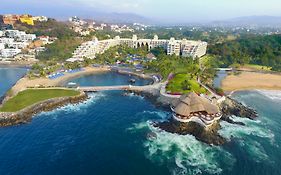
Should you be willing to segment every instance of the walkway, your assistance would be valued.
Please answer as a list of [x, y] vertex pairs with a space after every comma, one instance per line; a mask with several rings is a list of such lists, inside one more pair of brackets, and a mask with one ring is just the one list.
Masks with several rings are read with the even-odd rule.
[[201, 82], [200, 78], [198, 78], [197, 81], [201, 86], [211, 93], [211, 95], [217, 99], [220, 99], [222, 97], [219, 95], [214, 91], [205, 85]]
[[135, 86], [129, 85], [113, 86], [96, 86], [82, 87], [78, 87], [78, 89], [83, 91], [86, 92], [92, 92], [103, 91], [120, 90], [124, 90], [141, 91], [148, 91], [156, 89], [160, 89], [161, 85], [162, 84], [158, 83], [156, 84], [144, 86]]

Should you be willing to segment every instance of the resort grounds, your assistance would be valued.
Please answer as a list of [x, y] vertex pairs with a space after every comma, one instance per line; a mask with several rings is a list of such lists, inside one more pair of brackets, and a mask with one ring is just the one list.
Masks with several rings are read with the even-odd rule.
[[38, 78], [30, 79], [27, 77], [26, 76], [19, 80], [12, 88], [10, 93], [13, 93], [10, 95], [14, 95], [21, 91], [22, 91], [30, 87], [56, 87], [61, 86], [66, 82], [71, 79], [74, 78], [85, 75], [90, 74], [101, 72], [109, 71], [109, 68], [107, 67], [86, 67], [81, 71], [80, 71], [72, 73], [66, 73], [62, 76], [59, 77], [55, 79], [50, 79], [46, 77], [42, 77]]

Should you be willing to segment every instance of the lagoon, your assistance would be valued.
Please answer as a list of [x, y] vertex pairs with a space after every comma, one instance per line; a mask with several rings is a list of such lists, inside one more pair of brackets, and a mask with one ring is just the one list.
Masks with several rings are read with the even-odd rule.
[[80, 77], [69, 80], [66, 84], [70, 82], [73, 82], [79, 85], [80, 86], [110, 86], [127, 85], [131, 84], [130, 81], [132, 79], [136, 80], [135, 81], [134, 85], [138, 86], [147, 85], [153, 82], [153, 80], [151, 79], [144, 79], [137, 76], [125, 74], [118, 73], [118, 72], [109, 71], [107, 72], [100, 72], [89, 75], [84, 75]]

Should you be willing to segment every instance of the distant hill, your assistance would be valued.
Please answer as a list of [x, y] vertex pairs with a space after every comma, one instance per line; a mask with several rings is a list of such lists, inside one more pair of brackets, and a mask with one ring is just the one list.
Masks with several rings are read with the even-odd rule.
[[240, 17], [227, 20], [219, 21], [215, 21], [211, 23], [217, 25], [235, 26], [265, 26], [280, 27], [281, 25], [281, 16], [247, 16], [245, 17]]
[[109, 23], [136, 23], [134, 22], [143, 23], [150, 23], [151, 21], [151, 20], [147, 18], [136, 14], [130, 13], [107, 13], [103, 14], [97, 14], [93, 15], [93, 18], [98, 21], [101, 21]]
[[71, 11], [71, 13], [67, 12], [59, 13], [60, 14], [54, 13], [49, 16], [51, 16], [59, 20], [66, 20], [70, 17], [73, 16], [77, 16], [82, 19], [86, 19], [91, 20], [108, 23], [143, 23], [148, 24], [152, 23], [152, 20], [149, 19], [140, 15], [139, 15], [132, 13], [112, 13], [96, 11], [89, 11], [87, 10], [83, 11], [79, 11], [73, 10], [75, 11]]

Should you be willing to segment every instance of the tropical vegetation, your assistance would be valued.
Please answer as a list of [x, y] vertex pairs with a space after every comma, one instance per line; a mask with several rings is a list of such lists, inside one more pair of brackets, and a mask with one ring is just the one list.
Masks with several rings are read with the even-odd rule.
[[272, 70], [277, 71], [281, 71], [281, 35], [269, 35], [267, 36], [259, 36], [247, 37], [240, 39], [219, 44], [211, 45], [209, 46], [208, 51], [211, 54], [215, 55], [218, 61], [216, 61], [219, 66], [227, 67], [234, 64], [244, 65], [247, 64], [251, 64], [272, 67]]

